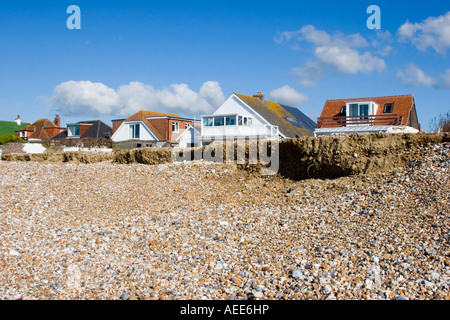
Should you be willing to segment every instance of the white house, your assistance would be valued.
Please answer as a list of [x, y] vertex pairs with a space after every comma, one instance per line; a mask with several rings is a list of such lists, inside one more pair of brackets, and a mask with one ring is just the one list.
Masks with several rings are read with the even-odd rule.
[[200, 141], [202, 145], [227, 141], [261, 139], [274, 139], [293, 138], [307, 135], [311, 136], [316, 124], [299, 110], [295, 108], [279, 104], [271, 101], [265, 100], [262, 91], [252, 97], [241, 94], [233, 93], [212, 115], [203, 115], [201, 122], [201, 136]]

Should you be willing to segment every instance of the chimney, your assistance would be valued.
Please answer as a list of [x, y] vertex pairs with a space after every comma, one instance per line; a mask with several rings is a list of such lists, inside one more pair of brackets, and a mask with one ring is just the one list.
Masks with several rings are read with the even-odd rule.
[[21, 124], [20, 115], [18, 115], [16, 120], [15, 121], [17, 125], [20, 125]]
[[54, 118], [54, 122], [56, 126], [57, 127], [61, 127], [61, 120], [59, 115], [56, 115], [55, 120]]
[[259, 100], [264, 101], [264, 96], [263, 92], [258, 92], [257, 94], [253, 95], [254, 98], [258, 98]]

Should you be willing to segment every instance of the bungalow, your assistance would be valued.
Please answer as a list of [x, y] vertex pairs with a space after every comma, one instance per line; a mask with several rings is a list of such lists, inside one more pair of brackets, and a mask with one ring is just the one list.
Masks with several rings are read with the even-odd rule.
[[114, 150], [123, 149], [129, 149], [147, 147], [172, 147], [179, 144], [178, 138], [190, 125], [193, 126], [195, 120], [182, 117], [178, 115], [141, 110], [126, 119], [113, 120], [113, 128], [112, 141]]
[[75, 123], [67, 124], [67, 129], [58, 134], [51, 138], [52, 140], [63, 139], [79, 139], [92, 138], [96, 139], [103, 138], [110, 138], [112, 135], [112, 128], [104, 123], [100, 120], [96, 120], [92, 121], [82, 121]]
[[397, 133], [416, 133], [420, 131], [420, 126], [416, 111], [414, 96], [410, 95], [403, 95], [367, 98], [359, 98], [332, 100], [327, 100], [322, 111], [321, 115], [318, 119], [316, 128], [314, 132], [315, 136], [357, 133], [370, 133], [374, 132]]
[[54, 122], [47, 119], [41, 119], [19, 130], [15, 131], [16, 136], [18, 136], [29, 142], [40, 142], [48, 140], [54, 136], [58, 134], [64, 130], [60, 125], [61, 121], [59, 115], [56, 115]]
[[250, 96], [234, 93], [211, 115], [206, 115], [202, 116], [201, 127], [201, 136], [200, 140], [202, 145], [206, 145], [212, 143], [243, 140], [266, 139], [273, 140], [275, 139], [294, 138], [302, 136], [312, 136], [316, 124], [297, 108], [284, 105], [274, 102], [266, 100], [262, 92], [258, 92], [256, 95]]

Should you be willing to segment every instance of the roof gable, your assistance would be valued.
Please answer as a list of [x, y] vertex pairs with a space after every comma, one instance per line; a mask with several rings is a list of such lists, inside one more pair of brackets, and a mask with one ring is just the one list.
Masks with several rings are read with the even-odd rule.
[[260, 115], [270, 124], [278, 126], [279, 131], [286, 137], [290, 137], [311, 136], [316, 124], [297, 108], [290, 107], [274, 102], [266, 100], [261, 100], [255, 97], [235, 93], [239, 98]]

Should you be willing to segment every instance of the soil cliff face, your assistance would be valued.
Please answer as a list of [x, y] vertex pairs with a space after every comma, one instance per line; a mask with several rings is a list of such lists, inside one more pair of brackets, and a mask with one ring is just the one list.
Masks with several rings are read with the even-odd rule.
[[[401, 168], [417, 158], [418, 151], [426, 146], [450, 142], [450, 135], [446, 133], [434, 134], [360, 134], [336, 136], [310, 137], [283, 140], [278, 143], [269, 143], [266, 152], [272, 159], [277, 161], [276, 171], [280, 176], [294, 180], [313, 178], [327, 179], [359, 174], [388, 171], [397, 168]], [[17, 161], [25, 161], [83, 163], [94, 163], [108, 161], [119, 164], [128, 164], [137, 163], [151, 165], [174, 162], [176, 150], [168, 148], [144, 148], [138, 149], [117, 151], [113, 153], [93, 153], [73, 152], [49, 154], [7, 154], [2, 156], [2, 160]], [[204, 147], [184, 150], [185, 158], [179, 157], [178, 160], [205, 160], [222, 162], [227, 161], [237, 162], [238, 168], [252, 174], [261, 174], [261, 168], [270, 166], [261, 163], [260, 150], [256, 142], [246, 143], [239, 142], [222, 145], [215, 144]], [[258, 163], [251, 163], [249, 154], [257, 154]], [[245, 151], [240, 154], [238, 148]], [[229, 150], [233, 150], [230, 158]]]
[[403, 167], [415, 159], [418, 150], [425, 146], [448, 142], [450, 142], [450, 134], [363, 134], [362, 135], [332, 136], [313, 138], [307, 138], [287, 140], [280, 143], [280, 165], [279, 174], [285, 177], [296, 180], [311, 178], [334, 178], [351, 175], [385, 171]]

